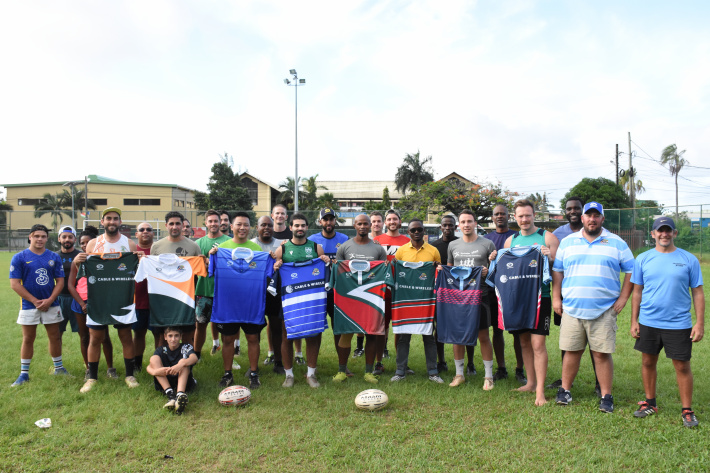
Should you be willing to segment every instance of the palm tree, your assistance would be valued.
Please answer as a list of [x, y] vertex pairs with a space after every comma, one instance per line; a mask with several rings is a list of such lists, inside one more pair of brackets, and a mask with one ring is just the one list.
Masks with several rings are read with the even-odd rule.
[[302, 202], [305, 209], [312, 209], [312, 207], [317, 206], [316, 203], [318, 199], [317, 194], [318, 190], [328, 190], [326, 186], [322, 186], [317, 184], [318, 173], [315, 175], [310, 177], [303, 180], [303, 198], [299, 192], [299, 197]]
[[[279, 189], [283, 189], [279, 197], [279, 202], [287, 205], [290, 209], [294, 208], [294, 194], [295, 190], [294, 179], [291, 177], [287, 177], [285, 181], [281, 182], [279, 185]], [[300, 187], [299, 185], [299, 202], [301, 196]], [[301, 180], [299, 177], [299, 182]]]
[[[630, 176], [628, 172], [625, 172], [624, 175], [619, 177], [619, 184], [630, 196]], [[645, 192], [645, 188], [641, 180], [636, 179], [634, 183], [635, 194], [639, 194]]]
[[38, 218], [49, 213], [52, 219], [52, 223], [55, 234], [58, 228], [58, 225], [63, 222], [63, 215], [71, 216], [71, 211], [63, 209], [65, 203], [63, 193], [58, 193], [53, 195], [49, 193], [45, 193], [42, 199], [34, 206], [35, 208], [34, 216]]
[[5, 227], [7, 223], [7, 216], [9, 212], [13, 210], [13, 206], [9, 204], [4, 200], [0, 200], [0, 227], [5, 228]]
[[402, 164], [397, 170], [395, 178], [396, 190], [406, 194], [407, 189], [411, 190], [423, 184], [434, 180], [433, 171], [431, 165], [432, 157], [431, 155], [421, 161], [419, 150], [414, 154], [406, 154]]
[[666, 147], [663, 151], [661, 157], [661, 163], [664, 165], [668, 164], [670, 173], [675, 178], [676, 210], [676, 222], [678, 219], [678, 176], [682, 168], [689, 163], [682, 157], [685, 152], [685, 150], [678, 152], [676, 144], [673, 144]]

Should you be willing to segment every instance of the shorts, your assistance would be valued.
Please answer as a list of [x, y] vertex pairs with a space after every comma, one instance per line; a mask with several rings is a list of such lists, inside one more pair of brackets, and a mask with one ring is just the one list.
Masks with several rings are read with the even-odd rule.
[[[107, 330], [109, 326], [110, 325], [95, 325], [87, 324], [87, 327], [93, 330]], [[115, 324], [111, 325], [117, 330], [124, 329], [130, 329], [132, 328], [132, 324]]]
[[[197, 385], [195, 378], [190, 374], [188, 378], [185, 392], [189, 393], [193, 391]], [[178, 376], [168, 375], [167, 379], [171, 387], [176, 393], [178, 388]], [[154, 386], [157, 391], [163, 392], [163, 388], [154, 376]]]
[[693, 343], [690, 337], [692, 329], [663, 329], [651, 327], [640, 324], [640, 337], [636, 340], [634, 348], [643, 353], [653, 355], [658, 355], [663, 347], [667, 358], [680, 361], [690, 361]]
[[76, 300], [72, 300], [71, 307], [71, 311], [76, 314], [83, 315], [85, 315], [80, 305]]
[[260, 334], [263, 329], [267, 325], [263, 324], [237, 323], [226, 323], [222, 324], [217, 324], [217, 328], [219, 332], [223, 335], [229, 336], [237, 334], [240, 328], [248, 335]]
[[150, 323], [150, 309], [136, 309], [137, 321], [132, 324], [131, 326], [134, 331], [143, 330], [148, 330]]
[[77, 333], [78, 331], [78, 324], [72, 309], [73, 302], [75, 302], [71, 295], [62, 295], [60, 294], [57, 299], [59, 303], [64, 320], [60, 324], [60, 331], [65, 333], [68, 322], [71, 326], [72, 332]]
[[528, 329], [511, 331], [510, 334], [517, 335], [523, 333], [530, 333], [536, 335], [550, 336], [549, 335], [552, 308], [551, 305], [551, 298], [547, 297], [541, 297], [540, 308], [538, 323], [538, 327], [535, 329]]
[[59, 305], [50, 307], [45, 313], [35, 308], [33, 309], [21, 309], [17, 320], [17, 324], [24, 325], [36, 325], [43, 324], [45, 325], [59, 323], [63, 321], [62, 313]]
[[590, 320], [584, 320], [575, 318], [564, 312], [562, 315], [562, 322], [560, 330], [559, 343], [560, 349], [566, 351], [583, 351], [588, 343], [590, 349], [595, 352], [611, 354], [615, 352], [616, 334], [618, 327], [616, 321], [617, 315], [612, 306], [597, 318]]
[[493, 330], [494, 336], [505, 331], [498, 326], [499, 310], [497, 297], [494, 292], [489, 292], [490, 296], [489, 306], [489, 310], [491, 319], [491, 323]]
[[213, 299], [212, 297], [204, 296], [196, 296], [195, 303], [195, 308], [196, 322], [202, 324], [206, 324], [210, 322], [212, 313]]
[[267, 293], [265, 303], [265, 315], [270, 319], [283, 319], [282, 304], [282, 299], [278, 296], [273, 296]]
[[494, 304], [497, 308], [497, 300], [494, 292], [489, 291], [487, 298], [483, 299], [480, 305], [479, 326], [479, 330], [488, 330], [491, 326], [492, 309], [491, 308]]

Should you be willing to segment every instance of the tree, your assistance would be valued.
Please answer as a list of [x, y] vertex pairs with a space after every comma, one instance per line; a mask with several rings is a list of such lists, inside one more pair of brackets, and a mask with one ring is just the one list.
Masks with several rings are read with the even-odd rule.
[[392, 205], [389, 193], [388, 186], [383, 189], [382, 201], [378, 202], [370, 201], [366, 202], [363, 206], [363, 210], [368, 213], [374, 211], [385, 211], [391, 209]]
[[302, 203], [304, 209], [312, 209], [320, 206], [317, 204], [318, 198], [316, 193], [320, 190], [328, 190], [327, 186], [318, 185], [317, 183], [318, 173], [301, 181], [303, 184], [303, 193], [299, 192], [299, 203]]
[[[630, 196], [630, 176], [628, 172], [625, 172], [624, 175], [619, 177], [619, 184]], [[645, 192], [645, 187], [640, 179], [636, 179], [634, 183], [634, 190], [637, 195], [641, 193]], [[637, 202], [637, 206], [639, 205]]]
[[503, 204], [510, 207], [516, 194], [504, 189], [500, 183], [477, 184], [468, 188], [464, 183], [458, 180], [450, 180], [425, 183], [419, 187], [413, 192], [400, 200], [398, 207], [404, 211], [403, 220], [410, 220], [415, 217], [426, 221], [427, 214], [432, 212], [440, 216], [450, 212], [458, 216], [462, 210], [469, 209], [474, 212], [479, 222], [486, 221], [491, 218], [493, 209], [497, 204]]
[[682, 157], [686, 150], [678, 152], [676, 144], [673, 144], [666, 147], [661, 154], [661, 164], [669, 166], [669, 170], [671, 174], [675, 179], [676, 215], [676, 219], [678, 219], [678, 176], [683, 167], [689, 163]]
[[50, 214], [54, 231], [56, 233], [58, 229], [58, 225], [63, 222], [64, 215], [71, 217], [71, 210], [67, 210], [63, 208], [65, 203], [64, 197], [62, 193], [58, 193], [53, 195], [49, 193], [45, 193], [40, 201], [34, 205], [35, 210], [34, 215], [35, 217], [40, 218], [46, 214]]
[[12, 205], [8, 204], [4, 199], [0, 201], [0, 227], [5, 228], [7, 224], [7, 218], [8, 212], [13, 210], [13, 209]]
[[402, 164], [397, 170], [395, 178], [396, 189], [404, 194], [408, 190], [413, 190], [426, 183], [434, 180], [433, 170], [431, 166], [432, 156], [429, 156], [421, 161], [419, 150], [414, 154], [406, 154]]
[[211, 208], [223, 210], [243, 210], [248, 211], [252, 209], [252, 201], [247, 189], [242, 185], [240, 175], [232, 170], [232, 158], [226, 153], [220, 156], [220, 161], [214, 164], [211, 169], [212, 174], [207, 185], [208, 191], [206, 194], [200, 192], [195, 194], [195, 198], [198, 209], [205, 210]]
[[628, 196], [621, 186], [610, 180], [602, 177], [597, 178], [584, 178], [567, 192], [560, 202], [560, 208], [564, 208], [569, 197], [574, 196], [580, 197], [586, 202], [595, 201], [600, 203], [606, 208], [612, 208], [617, 209], [630, 207], [630, 202]]
[[[295, 189], [294, 178], [290, 177], [287, 177], [286, 180], [279, 183], [279, 189], [283, 189], [279, 197], [279, 202], [285, 205], [290, 209], [294, 209], [294, 197]], [[302, 193], [299, 184], [299, 200], [300, 202]], [[299, 177], [299, 183], [301, 180]]]

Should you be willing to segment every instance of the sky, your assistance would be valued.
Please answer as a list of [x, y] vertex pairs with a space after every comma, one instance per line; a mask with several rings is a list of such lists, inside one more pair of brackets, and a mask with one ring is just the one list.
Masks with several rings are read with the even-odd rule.
[[[638, 197], [674, 206], [675, 186], [669, 171], [656, 162], [665, 146], [675, 143], [692, 166], [680, 172], [680, 205], [710, 204], [710, 6], [709, 2], [693, 1], [430, 1], [426, 0], [328, 1], [117, 1], [40, 0], [0, 3], [0, 58], [4, 67], [0, 80], [0, 154], [3, 164], [0, 184], [73, 180], [92, 173], [127, 181], [171, 183], [205, 191], [211, 167], [225, 151], [234, 158], [234, 167], [276, 185], [295, 173], [295, 96], [298, 92], [298, 176], [318, 175], [323, 180], [392, 180], [407, 152], [431, 156], [436, 179], [454, 171], [476, 182], [497, 182], [519, 194], [544, 193], [555, 207], [567, 191], [584, 177], [615, 177], [615, 144], [620, 144], [620, 168], [629, 169], [629, 131], [635, 169], [647, 190]], [[296, 89], [283, 83], [293, 67], [307, 84]]]

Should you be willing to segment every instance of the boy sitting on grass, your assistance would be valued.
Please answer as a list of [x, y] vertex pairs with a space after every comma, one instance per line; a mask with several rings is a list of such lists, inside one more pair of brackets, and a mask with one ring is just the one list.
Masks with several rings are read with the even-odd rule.
[[155, 389], [161, 391], [168, 397], [168, 401], [163, 407], [170, 410], [174, 409], [177, 414], [182, 414], [188, 402], [187, 392], [193, 390], [197, 383], [192, 375], [191, 368], [198, 360], [193, 348], [190, 344], [181, 343], [182, 331], [176, 327], [166, 327], [163, 334], [168, 346], [159, 346], [151, 357], [147, 372], [154, 377]]

